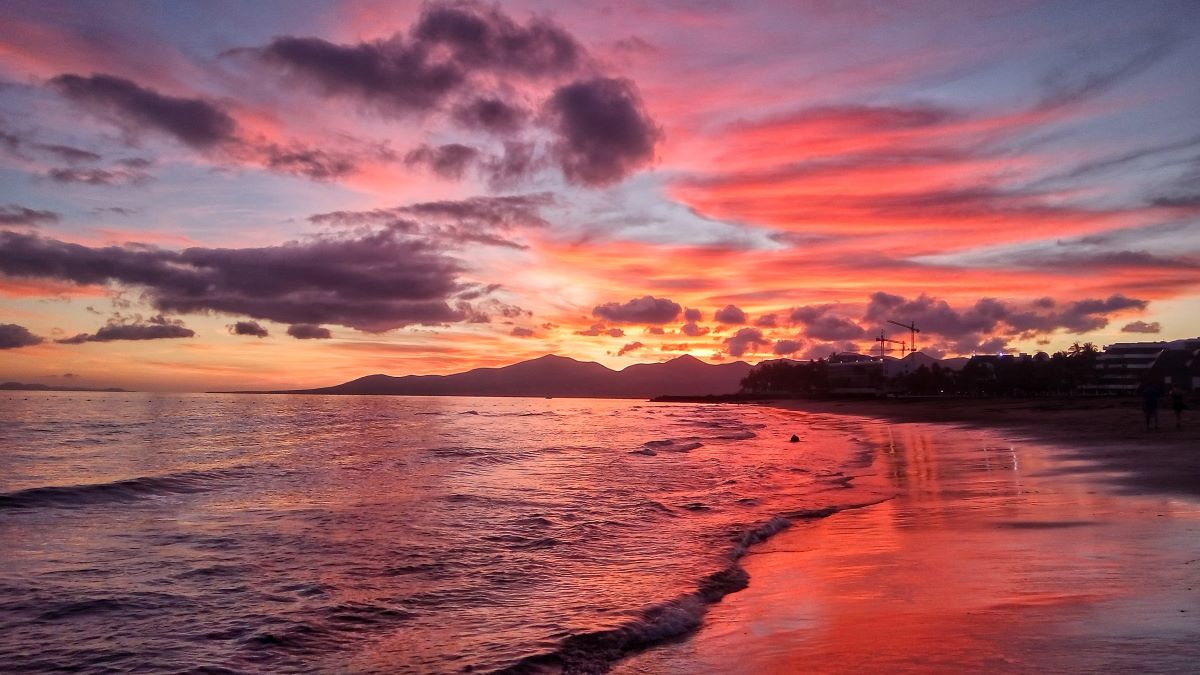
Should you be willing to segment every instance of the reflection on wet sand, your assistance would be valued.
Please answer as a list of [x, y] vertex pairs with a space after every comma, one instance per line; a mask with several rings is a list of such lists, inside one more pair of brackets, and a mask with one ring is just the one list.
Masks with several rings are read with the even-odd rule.
[[1193, 671], [1200, 654], [1200, 505], [1188, 500], [1112, 495], [1100, 475], [1066, 477], [1046, 449], [1025, 443], [1010, 443], [994, 433], [939, 426], [871, 424], [876, 453], [872, 476], [858, 477], [890, 485], [897, 491], [896, 499], [801, 526], [769, 542], [745, 561], [751, 586], [710, 610], [705, 627], [691, 640], [643, 654], [620, 665], [618, 673], [742, 672], [1087, 671], [1106, 669], [1169, 672]]

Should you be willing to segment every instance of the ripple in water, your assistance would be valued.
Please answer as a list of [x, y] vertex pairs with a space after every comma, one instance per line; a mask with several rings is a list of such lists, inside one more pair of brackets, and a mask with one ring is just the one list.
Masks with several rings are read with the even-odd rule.
[[[89, 402], [49, 393], [3, 401], [0, 443], [9, 450], [0, 461], [0, 662], [29, 670], [272, 671], [350, 670], [357, 672], [543, 671], [600, 672], [624, 655], [694, 631], [710, 605], [750, 583], [739, 561], [750, 548], [792, 524], [880, 498], [854, 481], [854, 469], [866, 462], [862, 430], [768, 408], [587, 400], [259, 396], [94, 396]], [[801, 431], [803, 443], [786, 442]]]

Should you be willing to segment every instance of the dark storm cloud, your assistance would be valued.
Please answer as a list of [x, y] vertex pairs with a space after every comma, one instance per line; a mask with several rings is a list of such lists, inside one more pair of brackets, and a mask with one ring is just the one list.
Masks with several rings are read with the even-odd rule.
[[16, 232], [0, 231], [0, 273], [13, 277], [47, 278], [91, 285], [111, 283], [144, 288], [148, 302], [160, 310], [182, 312], [218, 312], [288, 323], [330, 323], [376, 333], [413, 324], [434, 325], [463, 319], [463, 312], [448, 303], [469, 288], [456, 280], [461, 265], [432, 243], [386, 227], [382, 230], [342, 236], [328, 235], [276, 246], [238, 249], [199, 248], [171, 251], [141, 245], [94, 248]]
[[630, 300], [624, 303], [611, 302], [596, 306], [593, 310], [593, 316], [619, 323], [641, 323], [655, 325], [671, 322], [678, 317], [682, 310], [681, 306], [677, 303], [668, 299], [649, 296]]
[[645, 347], [643, 343], [638, 341], [634, 341], [626, 344], [619, 349], [616, 355], [619, 357], [632, 353]]
[[279, 172], [302, 176], [321, 181], [336, 179], [351, 173], [357, 168], [353, 158], [348, 155], [295, 145], [286, 147], [273, 144], [268, 144], [259, 149], [262, 154], [262, 161], [266, 167]]
[[9, 226], [35, 227], [39, 225], [57, 223], [60, 219], [59, 214], [53, 211], [32, 209], [14, 204], [0, 206], [0, 225]]
[[739, 357], [749, 352], [753, 353], [771, 344], [770, 340], [765, 337], [758, 328], [741, 328], [732, 336], [723, 340], [726, 350], [731, 356]]
[[162, 94], [123, 78], [100, 74], [87, 77], [65, 73], [54, 78], [49, 82], [65, 96], [83, 107], [116, 115], [126, 128], [133, 130], [149, 128], [171, 136], [183, 143], [197, 149], [207, 149], [233, 139], [236, 128], [233, 118], [213, 103], [202, 99], [174, 97]]
[[858, 339], [865, 334], [865, 330], [855, 322], [834, 312], [836, 305], [818, 305], [793, 308], [789, 316], [791, 322], [805, 325], [805, 335], [816, 340], [827, 341], [842, 341]]
[[557, 89], [545, 106], [553, 128], [558, 135], [553, 153], [568, 181], [577, 184], [600, 186], [615, 183], [652, 160], [660, 132], [644, 110], [634, 85], [628, 80], [599, 77], [593, 79], [574, 82]]
[[124, 323], [111, 321], [93, 334], [79, 334], [70, 338], [55, 340], [61, 344], [82, 344], [88, 342], [132, 341], [163, 339], [188, 338], [195, 336], [194, 331], [183, 326], [180, 321], [168, 319], [160, 315], [145, 322]]
[[687, 322], [694, 323], [702, 320], [702, 311], [694, 308], [687, 308], [684, 313], [684, 318]]
[[330, 330], [322, 326], [311, 324], [294, 324], [289, 326], [286, 332], [290, 336], [300, 340], [317, 339], [331, 339], [332, 335]]
[[0, 350], [5, 349], [12, 349], [29, 346], [37, 345], [43, 342], [43, 338], [33, 335], [29, 330], [22, 326], [15, 324], [0, 324]]
[[506, 72], [532, 77], [562, 74], [574, 71], [584, 57], [584, 50], [569, 33], [546, 19], [535, 17], [522, 27], [497, 8], [471, 2], [437, 3], [427, 5], [411, 32], [413, 39], [422, 45], [434, 46], [440, 45], [449, 49], [455, 61], [467, 67]]
[[239, 321], [228, 327], [232, 335], [247, 336], [251, 336], [261, 338], [267, 337], [269, 334], [268, 330], [255, 321]]
[[528, 110], [495, 97], [479, 97], [455, 107], [452, 114], [454, 120], [460, 125], [469, 129], [482, 129], [497, 135], [505, 135], [515, 133], [523, 127], [529, 116]]
[[1161, 326], [1159, 322], [1154, 322], [1148, 323], [1140, 320], [1128, 323], [1121, 328], [1121, 332], [1128, 333], [1156, 334], [1161, 332]]
[[772, 353], [779, 356], [785, 356], [793, 354], [801, 349], [805, 345], [802, 341], [790, 339], [781, 339], [776, 341], [772, 349]]
[[738, 325], [745, 324], [748, 318], [745, 312], [739, 308], [733, 305], [728, 305], [714, 313], [714, 320], [722, 324], [729, 325]]
[[425, 166], [435, 174], [442, 178], [457, 180], [462, 178], [468, 169], [480, 154], [476, 148], [460, 144], [448, 144], [437, 146], [421, 145], [405, 155], [405, 163], [409, 166]]

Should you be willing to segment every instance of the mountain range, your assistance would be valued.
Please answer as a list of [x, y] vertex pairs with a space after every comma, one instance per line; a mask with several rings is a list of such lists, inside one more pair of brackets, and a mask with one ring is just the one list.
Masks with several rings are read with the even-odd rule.
[[686, 354], [663, 363], [635, 364], [616, 372], [597, 362], [584, 362], [556, 355], [545, 356], [498, 368], [479, 368], [451, 375], [410, 375], [397, 377], [380, 374], [369, 375], [335, 386], [313, 389], [255, 393], [290, 393], [313, 394], [535, 397], [648, 398], [659, 396], [695, 396], [736, 393], [740, 388], [740, 381], [750, 372], [752, 365], [742, 361], [713, 365]]

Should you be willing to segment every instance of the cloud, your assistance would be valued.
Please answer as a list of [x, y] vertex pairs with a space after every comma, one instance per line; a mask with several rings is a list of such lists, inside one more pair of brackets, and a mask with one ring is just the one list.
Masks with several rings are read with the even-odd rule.
[[754, 321], [754, 326], [762, 328], [777, 328], [777, 315], [773, 313], [769, 314], [762, 315]]
[[453, 110], [452, 117], [460, 125], [469, 129], [481, 129], [497, 135], [508, 135], [519, 131], [525, 124], [529, 116], [528, 110], [495, 97], [479, 97], [459, 105]]
[[618, 357], [626, 355], [641, 349], [646, 346], [641, 342], [635, 341], [626, 344], [618, 350], [617, 355]]
[[723, 340], [726, 350], [731, 356], [740, 357], [749, 352], [753, 353], [771, 344], [770, 340], [764, 337], [763, 333], [758, 328], [741, 328], [734, 335]]
[[570, 34], [547, 19], [535, 17], [522, 27], [497, 8], [471, 2], [457, 3], [436, 3], [427, 5], [411, 32], [414, 39], [424, 46], [443, 46], [449, 49], [455, 62], [466, 67], [517, 74], [533, 78], [571, 72], [579, 66], [585, 52]]
[[553, 153], [568, 181], [575, 184], [601, 186], [618, 182], [638, 168], [653, 160], [656, 144], [662, 134], [645, 111], [633, 83], [628, 80], [598, 77], [569, 84], [556, 90], [546, 105], [546, 111], [558, 136]]
[[1156, 334], [1161, 332], [1161, 326], [1159, 322], [1154, 322], [1148, 323], [1140, 320], [1128, 323], [1121, 328], [1121, 332], [1130, 333]]
[[175, 97], [162, 94], [120, 77], [100, 74], [84, 77], [72, 74], [62, 74], [50, 80], [51, 85], [70, 100], [90, 110], [115, 115], [121, 126], [131, 132], [152, 129], [170, 136], [187, 145], [199, 149], [208, 149], [234, 139], [236, 124], [232, 117], [214, 104], [204, 99]]
[[425, 166], [441, 178], [458, 180], [462, 178], [467, 170], [479, 155], [479, 151], [475, 148], [460, 144], [447, 144], [438, 146], [422, 145], [409, 152], [405, 157], [405, 163], [409, 166]]
[[852, 340], [862, 337], [865, 333], [865, 329], [846, 317], [833, 313], [836, 305], [818, 305], [793, 308], [788, 318], [794, 323], [799, 323], [805, 325], [805, 335], [816, 340], [827, 341]]
[[772, 349], [773, 354], [781, 356], [785, 356], [793, 354], [801, 349], [804, 345], [803, 341], [788, 339], [777, 340]]
[[734, 305], [730, 304], [719, 310], [714, 315], [714, 320], [722, 324], [729, 325], [738, 325], [745, 324], [748, 318], [745, 312]]
[[280, 172], [307, 177], [316, 180], [330, 180], [342, 177], [353, 172], [357, 167], [353, 158], [348, 155], [296, 145], [282, 146], [275, 144], [266, 144], [258, 149], [262, 156], [262, 161], [267, 168]]
[[43, 342], [43, 338], [33, 335], [29, 330], [22, 326], [15, 324], [0, 324], [0, 350], [17, 348], [36, 345]]
[[318, 325], [301, 323], [290, 325], [286, 331], [288, 335], [300, 340], [317, 339], [329, 339], [332, 337], [330, 329]]
[[702, 320], [702, 313], [700, 309], [689, 308], [684, 311], [684, 319], [688, 322], [694, 323]]
[[514, 326], [509, 334], [515, 337], [526, 338], [534, 337], [535, 333], [532, 329], [518, 326]]
[[[476, 73], [517, 75], [533, 79], [555, 76], [575, 70], [584, 58], [584, 49], [567, 33], [545, 18], [533, 18], [522, 27], [497, 8], [475, 3], [427, 3], [407, 36], [399, 32], [385, 39], [340, 45], [315, 37], [280, 36], [261, 48], [236, 50], [231, 54], [250, 54], [259, 61], [327, 95], [352, 97], [392, 116], [432, 111], [470, 82]], [[482, 124], [504, 126], [507, 113], [488, 105], [479, 106], [473, 102], [460, 107], [466, 117]]]
[[353, 97], [373, 104], [385, 113], [400, 114], [430, 110], [465, 80], [465, 74], [457, 64], [432, 62], [425, 46], [410, 43], [398, 34], [387, 39], [342, 46], [319, 38], [278, 37], [262, 48], [243, 51], [253, 54], [262, 62], [301, 82], [311, 85], [326, 95]]
[[587, 330], [575, 331], [576, 335], [595, 337], [595, 336], [606, 335], [610, 337], [623, 337], [625, 334], [623, 330], [619, 328], [608, 328], [602, 323], [592, 324]]
[[439, 242], [448, 248], [459, 248], [466, 243], [522, 249], [526, 247], [507, 238], [507, 234], [523, 227], [544, 227], [549, 224], [540, 214], [540, 209], [555, 202], [552, 194], [546, 193], [487, 197], [480, 196], [459, 200], [424, 202], [409, 205], [365, 211], [337, 211], [313, 215], [307, 220], [321, 226], [354, 227], [381, 225]]
[[55, 340], [61, 344], [82, 344], [88, 342], [132, 341], [163, 339], [189, 338], [195, 335], [194, 331], [183, 326], [182, 322], [166, 318], [160, 315], [143, 322], [139, 319], [132, 323], [126, 323], [111, 321], [93, 334], [80, 333], [70, 338]]
[[695, 322], [689, 322], [680, 327], [680, 331], [684, 334], [690, 337], [697, 337], [705, 335], [710, 332], [710, 328], [698, 326]]
[[68, 146], [57, 144], [35, 144], [36, 148], [56, 157], [60, 160], [71, 164], [95, 162], [100, 160], [101, 156], [97, 153]]
[[514, 186], [545, 165], [544, 160], [535, 155], [535, 149], [532, 143], [517, 141], [505, 141], [503, 145], [504, 150], [501, 154], [487, 157], [480, 162], [480, 171], [484, 174], [492, 190], [500, 190]]
[[139, 170], [120, 168], [100, 169], [52, 168], [44, 176], [55, 182], [64, 184], [77, 183], [98, 186], [109, 186], [140, 185], [149, 181], [151, 176]]
[[660, 345], [660, 350], [664, 352], [683, 352], [690, 351], [691, 347], [688, 343], [664, 343]]
[[1121, 328], [1121, 333], [1162, 333], [1163, 329], [1163, 325], [1157, 322], [1147, 323], [1144, 321], [1134, 321], [1123, 325]]
[[541, 209], [556, 202], [552, 193], [531, 193], [517, 195], [495, 196], [477, 196], [459, 200], [449, 200], [422, 202], [385, 209], [378, 209], [370, 211], [340, 211], [318, 214], [308, 218], [313, 224], [350, 226], [376, 224], [384, 224], [407, 217], [414, 217], [425, 221], [441, 223], [454, 223], [477, 229], [492, 228], [506, 231], [519, 227], [544, 227], [549, 224], [541, 215]]
[[673, 321], [682, 312], [682, 307], [677, 303], [665, 298], [658, 298], [648, 295], [641, 298], [632, 299], [624, 303], [611, 302], [596, 306], [593, 310], [593, 316], [615, 322], [622, 323], [664, 324]]
[[650, 326], [645, 328], [645, 334], [656, 335], [663, 335], [667, 332], [660, 326]]
[[1043, 298], [1021, 305], [985, 297], [965, 309], [955, 309], [945, 301], [924, 294], [912, 300], [878, 291], [871, 296], [864, 319], [882, 324], [890, 318], [905, 322], [914, 321], [924, 336], [930, 334], [940, 335], [962, 346], [962, 351], [995, 351], [980, 348], [988, 336], [1029, 337], [1061, 330], [1078, 334], [1105, 327], [1109, 321], [1109, 315], [1129, 310], [1143, 310], [1149, 305], [1147, 301], [1115, 294], [1105, 299], [1083, 299], [1061, 305]]
[[461, 264], [436, 243], [390, 228], [372, 231], [328, 234], [275, 246], [236, 249], [195, 247], [176, 252], [143, 245], [90, 247], [17, 232], [0, 231], [0, 272], [11, 277], [45, 278], [85, 285], [115, 284], [144, 289], [146, 300], [159, 310], [188, 313], [217, 312], [287, 323], [335, 324], [375, 333], [415, 324], [434, 325], [463, 320], [467, 314], [458, 302], [463, 295], [481, 288], [458, 281]]
[[14, 204], [0, 206], [0, 225], [11, 226], [35, 227], [40, 225], [57, 223], [60, 219], [59, 213], [47, 210], [37, 210], [24, 207]]
[[255, 321], [239, 321], [228, 327], [231, 335], [250, 336], [261, 338], [267, 337], [269, 334], [268, 330]]

